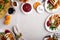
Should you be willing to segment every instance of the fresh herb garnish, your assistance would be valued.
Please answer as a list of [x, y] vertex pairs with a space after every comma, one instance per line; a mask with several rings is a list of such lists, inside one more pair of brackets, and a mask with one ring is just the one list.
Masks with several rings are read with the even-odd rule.
[[0, 32], [0, 35], [4, 35], [5, 33], [4, 32]]
[[48, 2], [48, 7], [46, 7], [50, 10], [54, 9], [53, 8], [53, 5], [49, 3]]
[[0, 11], [4, 9], [4, 5], [0, 5]]
[[55, 23], [50, 23], [51, 25], [50, 24], [50, 29], [53, 30], [55, 29], [56, 31], [56, 21], [53, 22]]
[[5, 4], [6, 3], [10, 2], [8, 0], [4, 0]]

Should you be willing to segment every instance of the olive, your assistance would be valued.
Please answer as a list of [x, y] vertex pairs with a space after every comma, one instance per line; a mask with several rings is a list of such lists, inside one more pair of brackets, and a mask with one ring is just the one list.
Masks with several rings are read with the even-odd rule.
[[8, 13], [11, 14], [13, 14], [15, 10], [12, 6], [11, 8], [8, 9]]

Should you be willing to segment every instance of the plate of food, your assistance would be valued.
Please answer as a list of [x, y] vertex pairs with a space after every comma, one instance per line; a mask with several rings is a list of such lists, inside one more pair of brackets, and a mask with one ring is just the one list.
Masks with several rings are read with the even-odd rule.
[[46, 36], [42, 39], [45, 40], [59, 40], [58, 36], [55, 34], [50, 34]]
[[6, 29], [2, 28], [1, 30], [0, 28], [0, 40], [16, 40], [15, 37], [14, 33], [9, 29], [7, 27]]
[[0, 20], [3, 16], [4, 17], [8, 10], [11, 5], [11, 0], [0, 0]]
[[59, 33], [60, 27], [60, 14], [56, 13], [55, 14], [51, 14], [46, 20], [45, 25], [46, 30], [50, 32]]
[[46, 0], [45, 3], [45, 10], [49, 13], [54, 13], [58, 11], [60, 7], [60, 0]]

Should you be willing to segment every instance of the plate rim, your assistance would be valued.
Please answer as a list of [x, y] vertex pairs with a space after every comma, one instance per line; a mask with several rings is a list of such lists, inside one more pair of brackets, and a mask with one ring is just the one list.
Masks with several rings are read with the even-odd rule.
[[[47, 27], [46, 22], [47, 24], [47, 20], [50, 19], [48, 18], [55, 14], [59, 14], [60, 15], [59, 13], [54, 13], [50, 15], [46, 18], [44, 25], [46, 26], [44, 26], [47, 31], [52, 33], [60, 33], [56, 30], [52, 31], [53, 30], [48, 30]], [[57, 31], [58, 32], [56, 32], [56, 31]]]

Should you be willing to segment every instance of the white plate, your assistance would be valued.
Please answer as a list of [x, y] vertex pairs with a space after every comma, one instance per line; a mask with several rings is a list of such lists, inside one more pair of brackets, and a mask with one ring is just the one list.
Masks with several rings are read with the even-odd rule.
[[[55, 33], [59, 33], [60, 31], [60, 25], [56, 30], [52, 30], [46, 25], [48, 24], [46, 24], [49, 18], [53, 15], [55, 14], [51, 14], [46, 20], [45, 23], [45, 27], [47, 31]], [[60, 15], [60, 14], [59, 13], [59, 15]]]
[[5, 32], [5, 30], [8, 30], [13, 34], [14, 40], [16, 40], [15, 37], [14, 33], [8, 28], [4, 27], [5, 28], [1, 28], [0, 31], [1, 32]]
[[45, 1], [45, 6], [44, 6], [46, 11], [49, 13], [54, 13], [58, 11], [60, 7], [59, 7], [56, 9], [51, 10], [47, 9], [48, 3], [47, 2], [48, 0]]
[[[29, 12], [24, 12], [24, 10], [22, 8], [25, 3], [24, 2], [21, 6], [21, 9], [24, 14], [30, 14], [32, 10], [32, 5], [29, 3], [31, 6], [31, 11]], [[27, 3], [28, 3], [28, 2], [27, 1]]]

